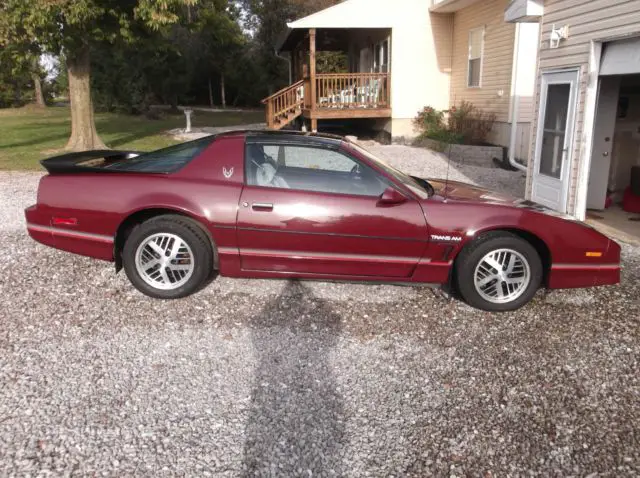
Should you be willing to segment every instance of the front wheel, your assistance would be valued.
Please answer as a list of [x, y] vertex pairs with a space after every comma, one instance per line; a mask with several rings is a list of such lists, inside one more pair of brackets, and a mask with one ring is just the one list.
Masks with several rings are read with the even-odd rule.
[[542, 265], [539, 254], [530, 243], [513, 234], [505, 232], [493, 232], [481, 236], [460, 254], [456, 264], [456, 278], [459, 291], [465, 301], [476, 308], [489, 311], [508, 311], [520, 308], [533, 298], [542, 281]]
[[190, 220], [177, 216], [160, 216], [151, 219], [136, 227], [127, 239], [123, 252], [123, 262], [126, 273], [130, 281], [139, 291], [153, 298], [175, 299], [187, 296], [197, 291], [211, 275], [213, 264], [213, 255], [211, 243], [205, 233]]

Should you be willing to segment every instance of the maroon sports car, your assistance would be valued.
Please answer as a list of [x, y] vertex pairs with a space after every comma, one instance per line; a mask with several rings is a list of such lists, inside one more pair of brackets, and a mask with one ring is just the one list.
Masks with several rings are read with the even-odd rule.
[[527, 303], [541, 286], [553, 289], [617, 284], [620, 276], [620, 246], [586, 224], [559, 215], [527, 201], [517, 200], [466, 184], [412, 177], [387, 165], [356, 144], [335, 136], [286, 132], [243, 132], [212, 136], [149, 153], [118, 151], [95, 151], [63, 155], [42, 161], [49, 173], [40, 180], [37, 204], [25, 210], [30, 237], [44, 244], [70, 252], [115, 262], [117, 271], [123, 267], [134, 286], [149, 296], [166, 299], [182, 298], [198, 290], [217, 274], [230, 277], [319, 279], [392, 283], [436, 284], [451, 286], [472, 306], [491, 311], [513, 310]]

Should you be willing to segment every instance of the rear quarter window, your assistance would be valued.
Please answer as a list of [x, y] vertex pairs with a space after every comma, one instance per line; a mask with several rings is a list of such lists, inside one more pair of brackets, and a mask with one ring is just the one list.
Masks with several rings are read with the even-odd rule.
[[115, 162], [106, 166], [105, 169], [135, 172], [164, 173], [169, 173], [178, 171], [195, 158], [215, 140], [214, 136], [209, 136], [197, 140], [179, 144], [155, 151], [143, 154], [134, 158], [124, 160]]

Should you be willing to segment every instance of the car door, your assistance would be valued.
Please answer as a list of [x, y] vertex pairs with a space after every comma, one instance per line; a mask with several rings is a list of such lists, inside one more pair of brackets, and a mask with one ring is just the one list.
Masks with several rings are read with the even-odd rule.
[[376, 276], [389, 278], [410, 276], [428, 245], [427, 225], [419, 202], [408, 195], [405, 200], [390, 204], [381, 202], [380, 195], [393, 183], [365, 164], [341, 151], [336, 144], [314, 144], [290, 143], [275, 139], [254, 140], [247, 138], [245, 157], [245, 184], [240, 200], [237, 224], [238, 242], [242, 268], [246, 270], [279, 272], [283, 273], [340, 276]]

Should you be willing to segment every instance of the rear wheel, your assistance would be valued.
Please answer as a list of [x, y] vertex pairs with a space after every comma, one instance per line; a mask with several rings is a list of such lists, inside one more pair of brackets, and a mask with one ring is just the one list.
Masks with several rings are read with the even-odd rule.
[[538, 253], [532, 245], [516, 235], [505, 232], [493, 232], [481, 236], [459, 255], [456, 265], [456, 279], [460, 293], [466, 302], [477, 308], [489, 311], [506, 311], [518, 309], [530, 301], [534, 296], [542, 281], [542, 264]]
[[153, 298], [172, 299], [184, 297], [197, 291], [211, 275], [213, 266], [213, 253], [211, 244], [205, 233], [191, 221], [180, 216], [159, 216], [143, 223], [134, 229], [128, 237], [123, 250], [123, 258], [124, 268], [129, 279], [134, 286], [143, 293]]

